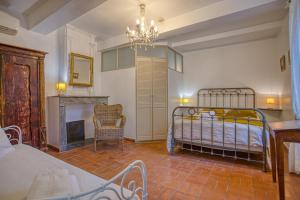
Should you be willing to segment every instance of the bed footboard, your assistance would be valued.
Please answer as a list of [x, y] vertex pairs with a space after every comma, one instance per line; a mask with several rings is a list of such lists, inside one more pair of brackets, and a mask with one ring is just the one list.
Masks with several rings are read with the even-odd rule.
[[[146, 168], [144, 164], [141, 160], [136, 160], [130, 164], [123, 170], [118, 174], [112, 178], [103, 185], [95, 189], [88, 192], [84, 192], [80, 194], [73, 196], [68, 199], [86, 199], [90, 200], [103, 199], [112, 200], [110, 199], [129, 200], [137, 200], [135, 199], [147, 200], [148, 198], [147, 185], [147, 173]], [[126, 179], [130, 172], [131, 172], [136, 169], [140, 172], [142, 182], [141, 186], [138, 186], [138, 183], [134, 180], [130, 180], [126, 188], [125, 184], [127, 183]], [[121, 179], [121, 183], [119, 187], [119, 188], [113, 186], [115, 182], [120, 179]], [[104, 193], [109, 191], [111, 191], [114, 197], [108, 196]], [[124, 191], [128, 190], [131, 192], [129, 194]]]
[[[169, 138], [170, 148], [170, 153], [173, 153], [175, 146], [179, 146], [179, 148], [192, 151], [225, 157], [261, 163], [263, 167], [263, 171], [267, 171], [267, 153], [266, 120], [264, 115], [261, 111], [256, 109], [232, 108], [225, 108], [219, 107], [215, 108], [209, 107], [195, 107], [179, 106], [174, 109], [172, 116], [172, 125]], [[257, 114], [258, 118], [242, 117], [228, 117], [224, 114], [218, 115], [210, 113], [214, 110], [229, 110], [235, 112], [251, 112]], [[253, 145], [253, 140], [259, 141], [260, 145]]]

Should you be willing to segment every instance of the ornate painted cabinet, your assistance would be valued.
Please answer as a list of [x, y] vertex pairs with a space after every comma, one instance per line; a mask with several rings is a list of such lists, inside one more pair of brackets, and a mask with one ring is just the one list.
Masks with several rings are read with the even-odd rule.
[[39, 148], [42, 141], [41, 132], [45, 124], [44, 103], [45, 99], [44, 90], [44, 60], [46, 53], [39, 51], [24, 48], [16, 47], [4, 44], [0, 44], [0, 97], [1, 101], [0, 114], [0, 118], [1, 126], [18, 125], [22, 130], [23, 143]]

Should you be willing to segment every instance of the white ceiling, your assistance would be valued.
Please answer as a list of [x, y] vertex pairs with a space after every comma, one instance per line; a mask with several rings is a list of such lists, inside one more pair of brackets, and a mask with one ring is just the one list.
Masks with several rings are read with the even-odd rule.
[[1, 5], [5, 5], [8, 8], [17, 12], [21, 14], [23, 13], [33, 5], [39, 1], [41, 0], [0, 0], [1, 4], [0, 2]]
[[[266, 28], [253, 33], [233, 36], [194, 44], [185, 44], [185, 42], [195, 38], [203, 38], [206, 36], [232, 31], [269, 23], [280, 21], [287, 15], [286, 0], [143, 0], [142, 2], [146, 4], [146, 16], [148, 20], [153, 19], [157, 22], [161, 33], [158, 39], [159, 42], [167, 42], [175, 48], [181, 51], [189, 51], [197, 49], [206, 48], [210, 46], [222, 45], [244, 41], [255, 40], [274, 37], [279, 33], [280, 27], [272, 28]], [[127, 26], [134, 26], [135, 21], [139, 14], [138, 6], [142, 0], [107, 0], [107, 1], [71, 22], [73, 26], [91, 33], [95, 35], [99, 41], [104, 41], [102, 48], [110, 48], [116, 41], [129, 42], [124, 35]], [[160, 23], [157, 20], [162, 17], [164, 21]], [[181, 46], [174, 46], [174, 44], [181, 44]], [[109, 43], [108, 47], [105, 43]]]
[[102, 4], [98, 7], [92, 10], [73, 21], [71, 24], [80, 29], [85, 30], [96, 35], [100, 39], [105, 39], [125, 33], [126, 26], [135, 26], [135, 21], [139, 14], [138, 5], [142, 2], [146, 4], [146, 16], [149, 20], [154, 19], [158, 24], [158, 19], [161, 18], [168, 19], [214, 3], [222, 1], [223, 0], [145, 0], [141, 1], [137, 0], [108, 0]]
[[208, 35], [220, 33], [258, 25], [281, 20], [285, 17], [287, 13], [287, 9], [285, 9], [281, 3], [277, 3], [270, 5], [262, 6], [258, 8], [249, 9], [244, 11], [217, 18], [195, 25], [189, 30], [186, 28], [179, 33], [173, 32], [165, 34], [161, 39], [168, 38], [168, 42], [176, 42], [193, 38], [198, 37], [202, 37]]
[[[146, 16], [148, 20], [154, 19], [158, 25], [160, 33], [158, 41], [166, 43], [181, 51], [188, 51], [239, 42], [275, 37], [281, 31], [281, 22], [287, 14], [287, 10], [286, 6], [287, 0], [0, 0], [0, 10], [4, 11], [20, 20], [20, 24], [24, 27], [37, 32], [45, 34], [49, 33], [68, 23], [86, 32], [94, 34], [99, 42], [98, 50], [109, 48], [129, 42], [125, 34], [126, 26], [134, 26], [136, 18], [140, 15], [138, 6], [141, 2], [146, 4]], [[157, 22], [163, 18], [163, 22]]]
[[0, 0], [0, 10], [3, 11], [16, 18], [19, 19], [21, 26], [30, 30], [45, 34], [47, 34], [53, 31], [79, 17], [106, 1], [107, 0]]

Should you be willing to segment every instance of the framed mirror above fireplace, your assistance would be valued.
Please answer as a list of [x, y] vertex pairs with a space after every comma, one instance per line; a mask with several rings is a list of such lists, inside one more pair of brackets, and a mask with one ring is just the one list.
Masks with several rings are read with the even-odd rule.
[[71, 53], [70, 56], [70, 83], [68, 84], [75, 86], [89, 87], [93, 86], [93, 58], [91, 57], [75, 53]]

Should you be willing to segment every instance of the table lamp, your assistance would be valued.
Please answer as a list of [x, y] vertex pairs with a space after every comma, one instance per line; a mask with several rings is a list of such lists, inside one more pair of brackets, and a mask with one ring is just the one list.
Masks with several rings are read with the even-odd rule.
[[179, 99], [180, 105], [182, 105], [183, 106], [189, 103], [190, 101], [190, 99], [188, 98], [181, 98]]
[[66, 83], [64, 82], [60, 82], [56, 83], [56, 89], [58, 93], [58, 95], [64, 95], [66, 91], [67, 87]]
[[266, 104], [271, 107], [273, 107], [273, 106], [275, 103], [275, 98], [271, 97], [268, 97], [266, 100]]

